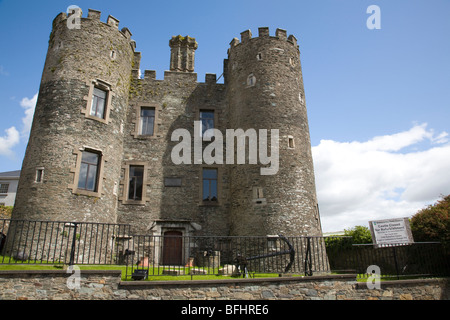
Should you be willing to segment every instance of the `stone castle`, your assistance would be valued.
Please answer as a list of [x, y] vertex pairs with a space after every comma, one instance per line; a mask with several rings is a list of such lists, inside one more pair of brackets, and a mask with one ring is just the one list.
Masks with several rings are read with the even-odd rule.
[[[165, 71], [163, 80], [157, 80], [155, 71], [147, 70], [140, 74], [140, 54], [128, 28], [119, 29], [119, 20], [109, 15], [106, 22], [101, 21], [99, 11], [89, 9], [87, 17], [79, 17], [79, 25], [71, 25], [73, 16], [62, 12], [54, 19], [31, 132], [23, 163], [13, 216], [17, 219], [118, 223], [130, 224], [136, 234], [162, 234], [228, 236], [282, 234], [289, 236], [322, 235], [317, 201], [299, 49], [296, 38], [279, 28], [272, 37], [267, 28], [259, 28], [259, 35], [253, 38], [250, 30], [241, 33], [241, 39], [233, 38], [224, 63], [223, 83], [218, 83], [216, 74], [206, 74], [204, 82], [197, 82], [197, 75], [194, 71], [194, 57], [198, 45], [194, 38], [175, 36], [170, 39], [170, 71]], [[259, 143], [256, 152], [252, 145], [252, 132], [264, 133], [270, 146]], [[196, 147], [218, 161], [198, 161], [194, 151]], [[243, 135], [225, 140], [229, 129], [242, 129]], [[181, 143], [183, 136], [175, 135], [179, 128], [190, 134], [192, 140]], [[224, 139], [223, 149], [217, 147], [211, 152], [212, 142], [220, 142], [219, 135]], [[272, 163], [262, 162], [263, 155], [279, 156]], [[263, 168], [274, 171], [270, 174], [261, 174]], [[186, 161], [174, 161], [174, 154]]]

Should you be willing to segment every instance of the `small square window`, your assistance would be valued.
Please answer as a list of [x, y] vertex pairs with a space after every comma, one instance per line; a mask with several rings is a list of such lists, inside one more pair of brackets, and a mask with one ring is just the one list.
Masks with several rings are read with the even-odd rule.
[[248, 87], [255, 86], [256, 82], [256, 77], [252, 74], [250, 74], [247, 78], [247, 85]]

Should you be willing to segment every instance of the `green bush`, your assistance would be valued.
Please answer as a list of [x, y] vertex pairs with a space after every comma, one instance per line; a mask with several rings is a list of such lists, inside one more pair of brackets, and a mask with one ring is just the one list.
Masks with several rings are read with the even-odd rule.
[[444, 196], [434, 204], [427, 207], [417, 212], [411, 219], [410, 223], [414, 241], [419, 242], [441, 242], [445, 247], [449, 248], [450, 244], [450, 221], [449, 217], [450, 211], [450, 195]]

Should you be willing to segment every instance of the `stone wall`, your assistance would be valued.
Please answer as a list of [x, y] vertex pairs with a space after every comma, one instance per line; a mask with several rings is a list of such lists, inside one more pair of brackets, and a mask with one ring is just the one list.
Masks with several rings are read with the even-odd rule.
[[69, 289], [75, 274], [63, 270], [41, 271], [15, 271], [0, 271], [0, 300], [188, 300], [340, 300], [449, 300], [450, 296], [449, 279], [434, 279], [391, 281], [381, 282], [381, 289], [368, 289], [365, 283], [357, 283], [354, 275], [342, 275], [248, 279], [211, 280], [172, 281], [131, 281], [123, 282], [120, 278], [120, 271], [81, 270], [79, 288]]

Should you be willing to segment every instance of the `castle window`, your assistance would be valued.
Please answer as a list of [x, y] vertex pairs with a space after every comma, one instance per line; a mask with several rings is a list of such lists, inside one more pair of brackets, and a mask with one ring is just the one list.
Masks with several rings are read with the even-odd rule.
[[218, 172], [217, 168], [203, 168], [202, 173], [202, 201], [205, 202], [213, 202], [217, 203], [218, 201]]
[[0, 184], [0, 193], [6, 194], [7, 192], [8, 194], [9, 184], [7, 183], [4, 183]]
[[260, 53], [258, 53], [256, 57], [258, 61], [261, 61], [262, 59], [262, 54]]
[[147, 179], [147, 167], [148, 163], [139, 161], [131, 161], [126, 163], [121, 167], [124, 171], [120, 184], [119, 201], [122, 201], [122, 204], [133, 204], [142, 205], [146, 203], [146, 188], [148, 184]]
[[288, 136], [288, 148], [292, 149], [295, 148], [295, 145], [293, 136]]
[[[74, 177], [73, 184], [69, 184], [68, 187], [74, 194], [91, 196], [96, 197], [101, 197], [102, 193], [102, 183], [103, 179], [102, 174], [102, 168], [104, 167], [104, 163], [107, 161], [102, 153], [102, 151], [84, 147], [74, 151], [74, 155], [76, 156], [76, 162], [75, 167], [70, 168], [70, 172], [74, 173]], [[42, 168], [37, 168], [38, 170], [42, 169], [41, 181], [42, 181], [44, 172]], [[38, 176], [39, 172], [37, 171], [36, 181], [39, 177]]]
[[256, 82], [256, 77], [252, 74], [250, 74], [247, 78], [247, 85], [248, 87], [255, 86]]
[[155, 108], [151, 107], [142, 107], [140, 113], [140, 135], [147, 135], [151, 136], [154, 135], [155, 114]]
[[143, 190], [144, 167], [145, 166], [138, 166], [130, 165], [129, 170], [129, 181], [128, 196], [128, 200], [142, 200]]
[[100, 80], [96, 80], [91, 83], [88, 96], [85, 96], [84, 99], [87, 100], [87, 104], [86, 108], [81, 110], [81, 113], [84, 113], [86, 118], [96, 120], [102, 122], [106, 124], [110, 121], [109, 117], [112, 95], [111, 86], [107, 83]]
[[296, 62], [295, 58], [291, 58], [293, 57], [289, 58], [289, 62], [291, 66], [295, 67], [296, 66]]
[[94, 87], [90, 115], [96, 117], [103, 119], [105, 114], [106, 104], [107, 92], [96, 87]]
[[204, 137], [205, 135], [205, 131], [209, 129], [213, 129], [215, 126], [215, 119], [214, 110], [200, 110], [200, 119], [199, 119], [201, 122], [201, 136]]
[[39, 183], [43, 182], [44, 168], [37, 168], [36, 171], [36, 175], [35, 182]]
[[158, 119], [161, 111], [162, 110], [160, 106], [156, 104], [145, 102], [138, 102], [133, 108], [135, 112], [135, 117], [131, 121], [134, 125], [134, 129], [132, 135], [135, 139], [149, 140], [155, 139], [162, 136], [159, 133], [158, 128], [161, 123]]
[[78, 184], [78, 189], [96, 192], [98, 189], [99, 162], [100, 158], [100, 154], [94, 152], [86, 151], [82, 152], [81, 164], [79, 173]]
[[253, 187], [253, 200], [254, 204], [261, 205], [263, 205], [267, 203], [265, 198], [264, 197], [263, 187]]

